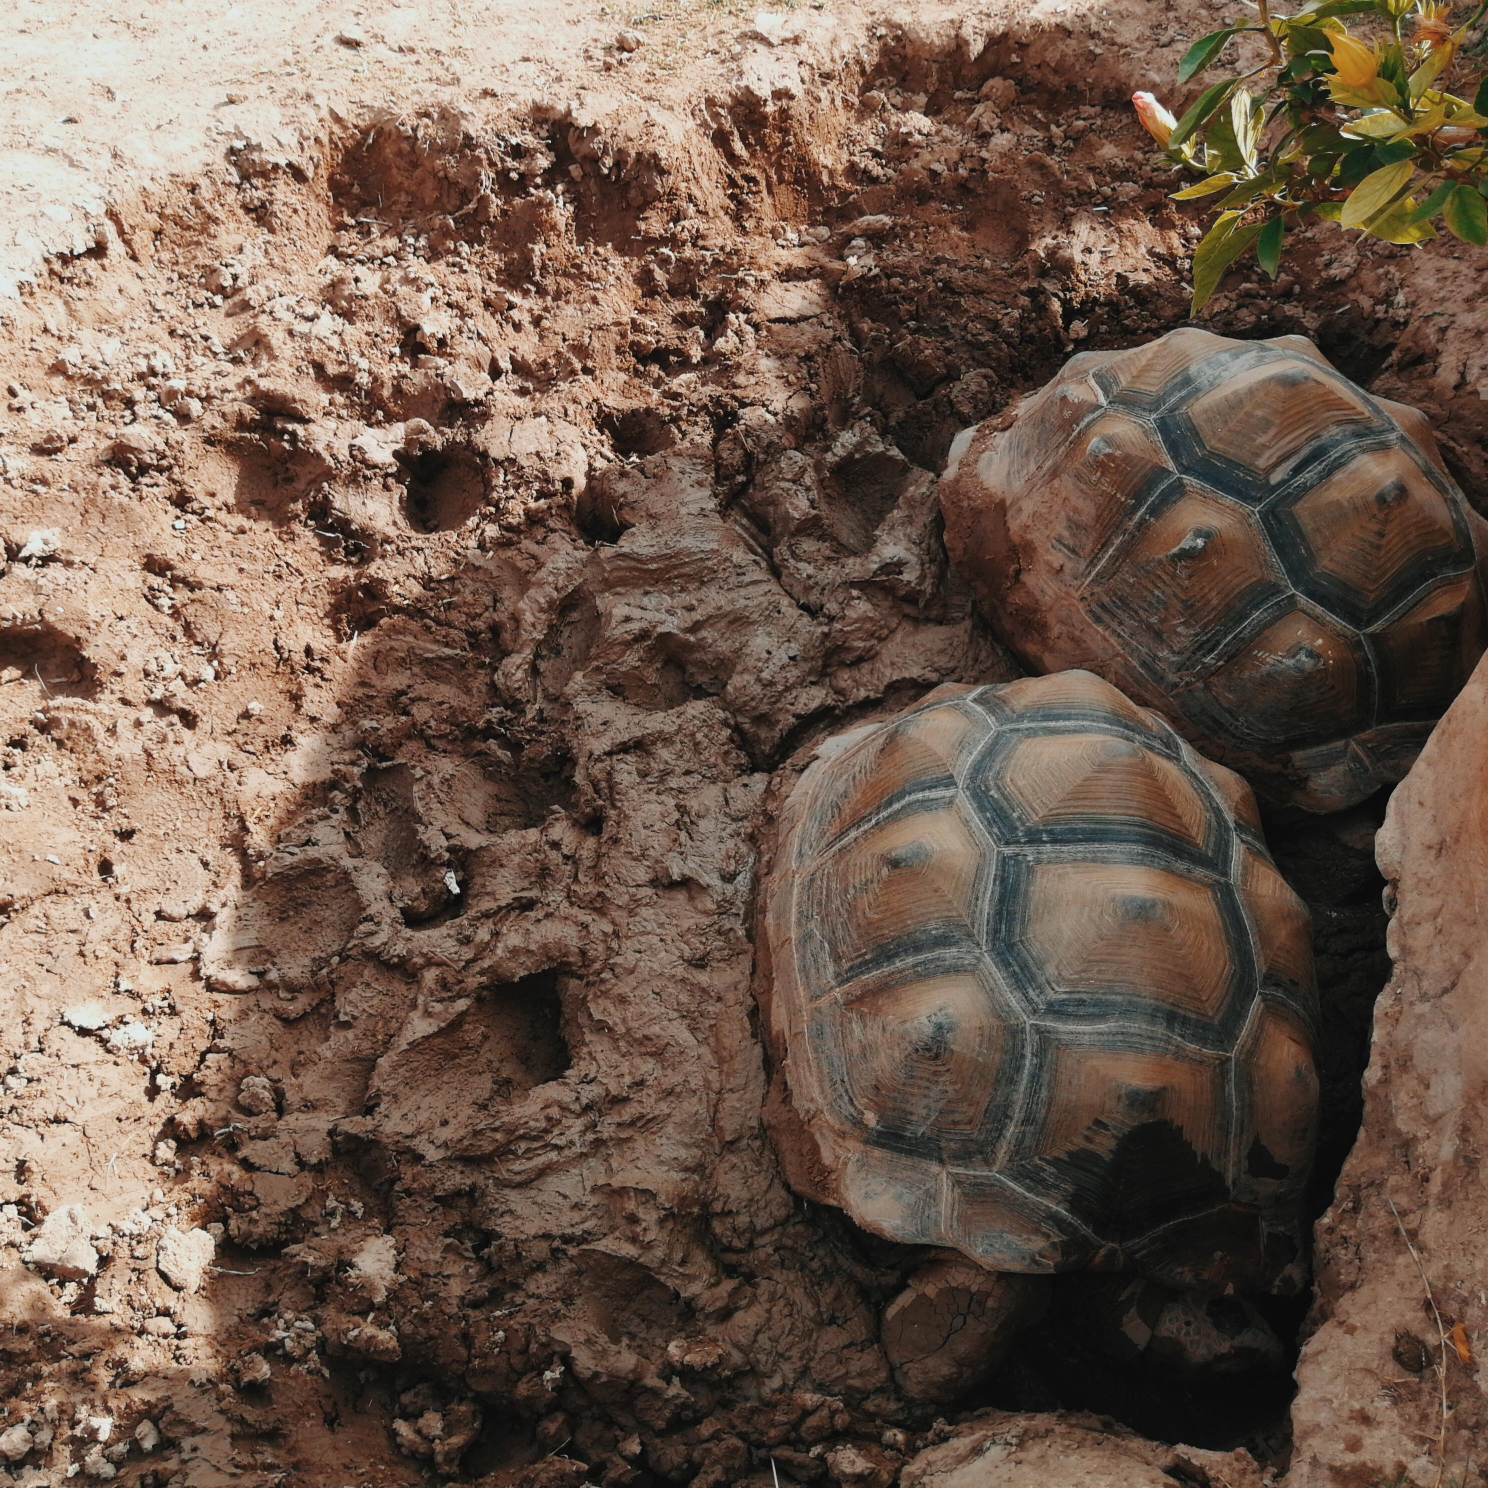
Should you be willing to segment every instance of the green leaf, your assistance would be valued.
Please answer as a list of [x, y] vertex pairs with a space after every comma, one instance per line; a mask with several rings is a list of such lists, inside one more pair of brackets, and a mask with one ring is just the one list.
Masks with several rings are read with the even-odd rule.
[[1288, 27], [1285, 36], [1285, 41], [1288, 52], [1297, 60], [1302, 61], [1308, 53], [1319, 52], [1330, 52], [1328, 41], [1328, 32], [1318, 27], [1292, 25]]
[[1462, 241], [1478, 246], [1488, 243], [1488, 206], [1478, 192], [1463, 183], [1454, 187], [1443, 207], [1443, 219], [1448, 229]]
[[1406, 190], [1414, 172], [1414, 163], [1407, 159], [1374, 171], [1363, 179], [1344, 205], [1340, 220], [1343, 227], [1357, 227], [1383, 212]]
[[1266, 222], [1258, 237], [1256, 247], [1258, 261], [1263, 271], [1274, 281], [1277, 277], [1282, 249], [1284, 230], [1284, 220], [1280, 214]]
[[1432, 86], [1454, 55], [1453, 49], [1449, 47], [1438, 47], [1431, 52], [1426, 59], [1409, 78], [1409, 93], [1412, 103], [1418, 102], [1427, 89]]
[[1178, 121], [1169, 141], [1169, 148], [1177, 148], [1187, 140], [1229, 97], [1231, 93], [1238, 85], [1238, 79], [1228, 79], [1212, 85], [1204, 91]]
[[1235, 28], [1226, 28], [1207, 35], [1195, 42], [1185, 54], [1179, 65], [1177, 80], [1179, 84], [1185, 83], [1212, 62], [1235, 32]]
[[1375, 10], [1374, 0], [1326, 0], [1326, 3], [1315, 6], [1304, 6], [1301, 14], [1310, 19], [1321, 19], [1329, 17], [1369, 13]]
[[1214, 114], [1204, 129], [1203, 136], [1206, 161], [1211, 158], [1217, 163], [1209, 168], [1235, 173], [1237, 177], [1253, 174], [1253, 169], [1244, 156], [1236, 138], [1231, 110], [1223, 108]]
[[1394, 137], [1411, 126], [1395, 114], [1386, 109], [1359, 116], [1345, 125], [1348, 136], [1369, 139], [1386, 139]]
[[1488, 77], [1480, 83], [1473, 105], [1474, 112], [1481, 115], [1488, 115]]
[[1226, 270], [1262, 231], [1263, 223], [1253, 223], [1242, 227], [1236, 226], [1241, 213], [1233, 212], [1220, 216], [1198, 247], [1193, 258], [1193, 294], [1190, 313], [1197, 314], [1211, 296]]
[[1453, 183], [1449, 181], [1441, 184], [1418, 206], [1411, 213], [1408, 220], [1408, 225], [1414, 225], [1428, 220], [1443, 208], [1447, 198], [1453, 192]]
[[1416, 146], [1407, 139], [1394, 139], [1375, 148], [1372, 161], [1377, 169], [1412, 158], [1416, 153]]
[[1409, 244], [1436, 237], [1436, 231], [1427, 223], [1413, 221], [1417, 207], [1413, 196], [1406, 195], [1388, 210], [1363, 225], [1363, 230], [1381, 240], [1397, 244]]
[[1367, 145], [1349, 151], [1340, 162], [1337, 184], [1341, 190], [1349, 190], [1358, 184], [1373, 168], [1374, 147]]
[[1322, 220], [1337, 222], [1341, 217], [1343, 203], [1334, 201], [1310, 204], [1310, 215]]
[[1233, 173], [1222, 172], [1192, 186], [1171, 194], [1171, 200], [1188, 200], [1200, 198], [1227, 189], [1235, 183], [1236, 178]]
[[1254, 171], [1256, 167], [1256, 146], [1259, 138], [1263, 110], [1245, 87], [1239, 87], [1230, 99], [1231, 124], [1241, 161], [1247, 171]]

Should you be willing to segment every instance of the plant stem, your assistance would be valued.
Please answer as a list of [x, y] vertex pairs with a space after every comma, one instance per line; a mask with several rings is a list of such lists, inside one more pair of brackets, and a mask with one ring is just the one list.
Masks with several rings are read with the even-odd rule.
[[1271, 52], [1273, 65], [1281, 66], [1284, 62], [1284, 57], [1278, 40], [1271, 26], [1269, 14], [1269, 0], [1257, 0], [1257, 6], [1261, 25]]

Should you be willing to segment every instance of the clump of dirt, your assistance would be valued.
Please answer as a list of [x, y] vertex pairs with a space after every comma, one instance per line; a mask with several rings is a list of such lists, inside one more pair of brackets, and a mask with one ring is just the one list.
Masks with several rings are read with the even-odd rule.
[[[147, 200], [113, 247], [55, 265], [5, 348], [6, 573], [0, 580], [0, 929], [9, 994], [0, 1005], [0, 1238], [9, 1248], [0, 1349], [0, 1452], [25, 1469], [146, 1483], [296, 1482], [568, 1484], [819, 1482], [889, 1485], [909, 1455], [945, 1432], [899, 1394], [879, 1341], [880, 1313], [916, 1260], [789, 1193], [759, 1124], [766, 1079], [751, 990], [754, 867], [780, 793], [814, 740], [951, 682], [1016, 675], [944, 559], [933, 480], [956, 429], [1000, 410], [1078, 349], [1132, 343], [1183, 321], [1187, 252], [1196, 234], [1128, 116], [1123, 77], [1090, 78], [1087, 33], [882, 33], [861, 53], [754, 46], [736, 83], [679, 112], [596, 91], [577, 101], [380, 117], [335, 128], [301, 158], [253, 156]], [[1412, 397], [1402, 256], [1336, 245], [1297, 245], [1323, 278], [1320, 299], [1244, 281], [1210, 319], [1230, 334], [1310, 333], [1356, 377], [1388, 369], [1391, 396]], [[1349, 1140], [1381, 928], [1325, 871], [1315, 891], [1326, 998], [1334, 998], [1338, 1159]], [[1284, 1455], [1283, 1399], [1208, 1433]], [[1007, 1403], [1070, 1405], [1029, 1356]], [[1284, 866], [1316, 855], [1306, 826], [1279, 833]], [[1159, 1412], [1147, 1430], [1205, 1429]]]

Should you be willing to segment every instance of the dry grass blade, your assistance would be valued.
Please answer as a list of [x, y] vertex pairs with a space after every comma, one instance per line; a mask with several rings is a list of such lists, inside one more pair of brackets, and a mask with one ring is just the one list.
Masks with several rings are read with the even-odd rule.
[[1436, 1367], [1439, 1379], [1441, 1416], [1437, 1442], [1438, 1466], [1433, 1488], [1440, 1488], [1445, 1469], [1446, 1436], [1449, 1414], [1447, 1391], [1447, 1352], [1449, 1345], [1449, 1336], [1441, 1318], [1424, 1265], [1404, 1226], [1393, 1200], [1386, 1199], [1403, 1240], [1421, 1278], [1426, 1298], [1438, 1331], [1440, 1350], [1440, 1358]]

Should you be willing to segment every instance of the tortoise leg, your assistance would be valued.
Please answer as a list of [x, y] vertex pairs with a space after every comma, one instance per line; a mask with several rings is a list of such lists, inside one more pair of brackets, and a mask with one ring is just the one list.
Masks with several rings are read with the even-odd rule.
[[885, 1308], [881, 1339], [899, 1386], [911, 1401], [940, 1405], [965, 1396], [984, 1386], [1005, 1360], [1019, 1335], [1038, 1318], [1047, 1304], [1050, 1278], [989, 1271], [957, 1253], [941, 1251], [911, 1276], [905, 1289]]

